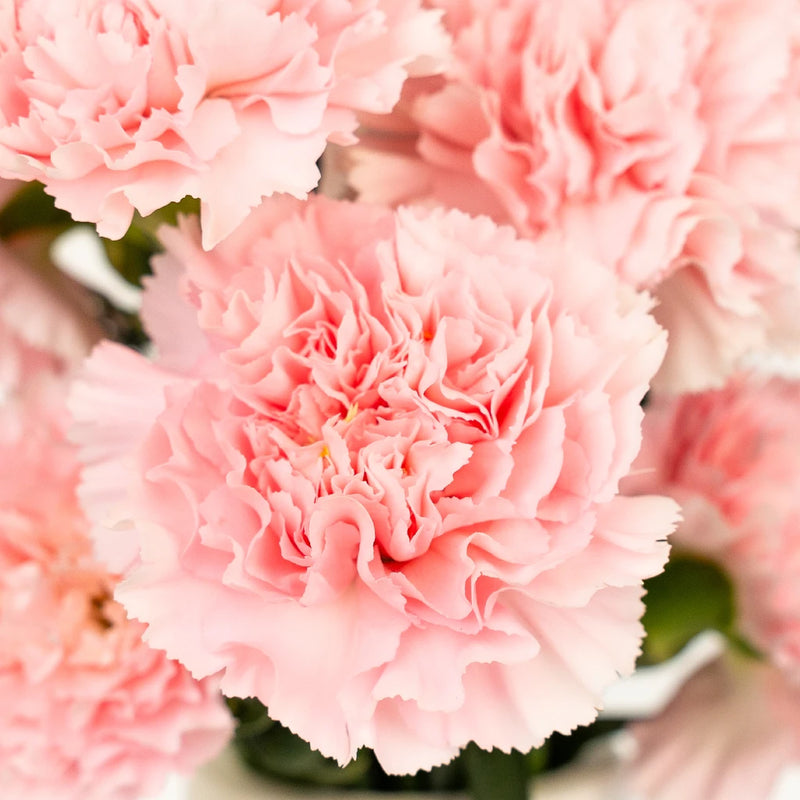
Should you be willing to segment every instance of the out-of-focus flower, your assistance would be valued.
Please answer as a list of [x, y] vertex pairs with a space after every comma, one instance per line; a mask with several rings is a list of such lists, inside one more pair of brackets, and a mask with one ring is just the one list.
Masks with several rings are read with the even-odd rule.
[[[674, 344], [658, 382], [676, 392], [718, 386], [743, 355], [766, 344], [797, 342], [796, 310], [800, 305], [800, 261], [790, 235], [800, 212], [800, 121], [798, 5], [791, 0], [687, 0], [665, 3], [655, 0], [572, 0], [560, 3], [537, 0], [431, 0], [447, 12], [446, 21], [455, 38], [455, 59], [443, 86], [419, 93], [410, 107], [416, 134], [368, 134], [352, 156], [351, 182], [364, 200], [391, 202], [442, 202], [511, 222], [527, 236], [557, 227], [635, 286], [654, 292]], [[778, 295], [792, 314], [773, 315]]]
[[631, 726], [639, 751], [631, 767], [632, 783], [646, 800], [735, 800], [746, 797], [750, 800], [767, 800], [782, 768], [800, 759], [800, 688], [774, 666], [731, 652], [706, 666], [690, 678], [659, 716]]
[[37, 415], [11, 437], [6, 412], [0, 411], [3, 421], [0, 431], [0, 698], [0, 782], [8, 798], [83, 800], [132, 800], [159, 790], [171, 771], [189, 771], [221, 750], [231, 733], [230, 718], [211, 680], [196, 682], [183, 667], [142, 642], [143, 624], [127, 620], [122, 607], [111, 599], [116, 580], [90, 559], [86, 524], [75, 499], [77, 468], [72, 449]]
[[671, 494], [682, 504], [684, 519], [673, 539], [681, 547], [714, 559], [728, 571], [735, 584], [739, 625], [743, 634], [782, 668], [800, 679], [800, 554], [797, 532], [800, 521], [800, 499], [796, 490], [800, 476], [800, 454], [797, 447], [797, 431], [800, 426], [800, 382], [754, 375], [737, 375], [724, 389], [671, 399], [658, 397], [649, 405], [645, 420], [643, 451], [637, 464], [637, 487], [643, 491], [659, 491]]
[[640, 399], [663, 354], [664, 336], [647, 312], [650, 301], [557, 245], [516, 239], [511, 229], [457, 212], [394, 211], [319, 199], [308, 203], [268, 202], [215, 251], [204, 253], [192, 223], [162, 232], [167, 252], [155, 261], [156, 276], [145, 288], [144, 318], [161, 356], [154, 364], [111, 343], [97, 348], [71, 399], [87, 464], [82, 497], [101, 529], [99, 549], [129, 571], [117, 595], [134, 616], [148, 623], [148, 639], [201, 675], [222, 672], [225, 693], [260, 698], [274, 717], [341, 762], [369, 745], [389, 772], [411, 772], [450, 760], [470, 739], [487, 748], [528, 750], [550, 734], [594, 719], [602, 687], [632, 668], [640, 644], [641, 580], [661, 569], [676, 508], [663, 497], [621, 498], [616, 488], [639, 448]]
[[[795, 230], [771, 224], [766, 216], [744, 200], [743, 194], [709, 175], [695, 175], [686, 193], [691, 205], [675, 218], [673, 231], [681, 231], [682, 249], [655, 282], [647, 282], [658, 302], [653, 315], [669, 331], [669, 347], [662, 367], [653, 383], [654, 387], [677, 393], [720, 387], [746, 360], [772, 353], [797, 354], [800, 337], [800, 258]], [[638, 242], [642, 252], [646, 252], [648, 235]]]
[[303, 198], [319, 181], [316, 163], [328, 140], [353, 141], [357, 110], [384, 114], [393, 108], [407, 75], [440, 70], [447, 43], [437, 12], [421, 10], [419, 0], [371, 0], [347, 4], [334, 0], [283, 0], [266, 4], [255, 0], [16, 0], [0, 8], [0, 177], [41, 180], [59, 204], [79, 220], [97, 222], [100, 234], [116, 239], [126, 231], [135, 209], [145, 215], [188, 194], [201, 199], [204, 243], [208, 248], [226, 236], [265, 195], [283, 191]]
[[700, 94], [699, 113], [705, 129], [705, 143], [697, 171], [717, 177], [768, 218], [787, 222], [794, 227], [800, 226], [800, 6], [796, 0], [769, 0], [766, 4], [754, 0], [691, 0], [706, 27], [707, 44], [695, 75]]
[[455, 41], [455, 56], [444, 83], [424, 85], [408, 114], [416, 126], [418, 155], [431, 166], [474, 174], [494, 191], [517, 228], [529, 234], [563, 223], [564, 215], [593, 204], [611, 207], [607, 219], [616, 219], [616, 231], [639, 231], [664, 200], [684, 195], [694, 175], [712, 175], [759, 210], [795, 223], [800, 212], [800, 97], [797, 93], [800, 40], [796, 0], [768, 0], [768, 9], [753, 0], [680, 0], [666, 5], [655, 0], [572, 0], [563, 4], [536, 0], [429, 0], [429, 5], [442, 8]]
[[0, 348], [3, 392], [0, 402], [0, 785], [4, 797], [48, 800], [131, 800], [158, 790], [172, 770], [190, 770], [222, 748], [230, 733], [230, 719], [212, 681], [196, 682], [183, 667], [142, 643], [143, 624], [127, 620], [122, 607], [111, 598], [117, 581], [92, 559], [87, 522], [79, 508], [76, 493], [79, 466], [74, 448], [65, 439], [67, 378], [92, 341], [88, 330], [68, 306], [61, 305], [52, 290], [2, 252], [0, 256]]

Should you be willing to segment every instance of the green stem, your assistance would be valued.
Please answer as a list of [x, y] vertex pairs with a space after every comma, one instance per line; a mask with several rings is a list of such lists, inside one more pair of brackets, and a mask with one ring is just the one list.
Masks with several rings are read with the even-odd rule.
[[464, 751], [462, 755], [466, 772], [468, 793], [473, 800], [527, 800], [530, 780], [525, 755], [513, 750], [509, 755], [498, 750], [484, 751], [471, 743]]

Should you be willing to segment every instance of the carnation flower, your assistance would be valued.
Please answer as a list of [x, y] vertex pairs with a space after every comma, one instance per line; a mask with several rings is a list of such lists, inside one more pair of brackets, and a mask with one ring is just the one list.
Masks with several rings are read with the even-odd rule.
[[719, 177], [756, 208], [795, 227], [800, 225], [800, 20], [798, 0], [770, 0], [766, 4], [750, 0], [692, 0], [707, 27], [707, 43], [696, 77], [701, 99], [699, 111], [706, 132], [704, 150], [697, 170]]
[[658, 382], [675, 392], [719, 386], [744, 355], [765, 346], [797, 342], [796, 313], [775, 315], [777, 297], [786, 308], [799, 305], [800, 263], [790, 229], [800, 221], [800, 94], [797, 90], [798, 39], [796, 0], [768, 0], [767, 6], [750, 0], [599, 0], [557, 3], [526, 0], [432, 0], [447, 11], [446, 21], [455, 38], [455, 59], [443, 86], [422, 92], [411, 107], [417, 135], [367, 136], [352, 156], [351, 182], [363, 200], [382, 202], [443, 202], [511, 222], [527, 236], [559, 228], [635, 286], [653, 291], [661, 308], [659, 315], [675, 342]]
[[564, 4], [532, 0], [429, 0], [429, 5], [444, 9], [446, 25], [453, 35], [455, 56], [444, 83], [425, 85], [410, 110], [419, 136], [417, 152], [430, 167], [471, 173], [491, 188], [518, 229], [531, 233], [564, 223], [563, 217], [586, 206], [612, 206], [607, 219], [616, 219], [615, 233], [633, 234], [665, 200], [683, 196], [695, 175], [709, 175], [733, 188], [757, 209], [796, 223], [800, 190], [800, 98], [797, 93], [800, 41], [796, 0], [768, 0], [768, 6], [749, 0], [678, 0], [667, 4], [652, 0], [573, 0]]
[[[112, 597], [117, 580], [91, 558], [87, 524], [75, 496], [79, 468], [74, 449], [65, 439], [65, 371], [69, 362], [16, 336], [6, 324], [17, 299], [38, 313], [30, 317], [30, 334], [47, 332], [48, 327], [35, 323], [58, 308], [54, 301], [35, 306], [46, 297], [41, 287], [2, 270], [2, 288], [14, 287], [17, 291], [4, 293], [0, 334], [4, 368], [16, 364], [21, 370], [3, 373], [19, 382], [4, 386], [7, 395], [0, 403], [0, 781], [4, 797], [48, 800], [132, 800], [158, 790], [173, 770], [190, 770], [218, 752], [230, 736], [231, 722], [213, 681], [196, 682], [183, 667], [142, 642], [143, 625], [129, 619]], [[68, 333], [68, 314], [62, 309], [53, 327]], [[76, 341], [75, 332], [58, 340], [68, 351]]]
[[[796, 354], [800, 340], [800, 265], [796, 231], [771, 224], [733, 188], [709, 176], [697, 174], [686, 191], [690, 204], [673, 222], [672, 233], [681, 232], [682, 248], [656, 282], [641, 282], [651, 287], [657, 302], [653, 315], [669, 331], [669, 349], [653, 386], [672, 392], [687, 392], [720, 387], [745, 361], [771, 353]], [[649, 232], [638, 242], [639, 252], [646, 253]]]
[[726, 800], [743, 797], [753, 800], [767, 800], [782, 768], [800, 760], [800, 688], [774, 667], [734, 653], [727, 653], [692, 676], [658, 717], [631, 726], [638, 746], [638, 753], [632, 765], [631, 781], [645, 800]]
[[636, 489], [670, 493], [682, 504], [684, 519], [673, 540], [683, 548], [708, 556], [724, 566], [735, 582], [740, 631], [778, 665], [800, 678], [800, 562], [796, 534], [800, 511], [797, 484], [800, 474], [800, 454], [797, 448], [797, 431], [800, 424], [800, 383], [782, 378], [739, 374], [724, 389], [672, 399], [656, 398], [649, 407], [645, 420], [645, 443], [637, 467]]
[[616, 222], [614, 235], [632, 231], [645, 210], [659, 199], [683, 194], [702, 153], [705, 137], [698, 111], [701, 96], [693, 78], [706, 42], [706, 31], [699, 14], [688, 0], [666, 4], [647, 0], [621, 3], [616, 0], [577, 0], [561, 4], [526, 0], [471, 0], [456, 4], [434, 0], [433, 4], [447, 8], [446, 21], [455, 38], [455, 58], [443, 86], [416, 99], [412, 113], [420, 132], [418, 152], [427, 163], [457, 171], [469, 171], [491, 188], [518, 229], [529, 234], [560, 224], [566, 205], [611, 204]]
[[145, 215], [188, 194], [201, 199], [205, 245], [209, 247], [227, 235], [265, 195], [283, 191], [303, 198], [318, 182], [316, 163], [328, 140], [353, 141], [357, 110], [384, 114], [392, 109], [407, 75], [436, 71], [447, 44], [436, 11], [421, 11], [419, 0], [368, 0], [358, 3], [318, 0], [259, 2], [255, 0], [169, 0], [15, 0], [0, 12], [0, 177], [41, 180], [60, 206], [80, 220], [96, 222], [101, 235], [119, 239], [127, 229], [135, 209]]
[[[189, 771], [220, 751], [231, 734], [230, 717], [220, 701], [215, 681], [195, 681], [183, 667], [142, 642], [143, 625], [127, 619], [121, 606], [111, 599], [116, 581], [89, 559], [85, 523], [76, 508], [74, 493], [75, 472], [49, 463], [43, 471], [16, 476], [9, 473], [31, 469], [30, 458], [63, 460], [63, 444], [37, 438], [11, 448], [3, 441], [2, 500], [0, 507], [0, 705], [0, 783], [8, 796], [38, 800], [131, 800], [158, 791], [173, 770]], [[9, 484], [25, 492], [16, 495], [9, 491]]]
[[[154, 261], [156, 274], [145, 289], [145, 320], [160, 355], [154, 364], [111, 343], [95, 350], [71, 399], [87, 469], [83, 494], [90, 514], [106, 528], [99, 549], [129, 568], [117, 594], [130, 613], [148, 624], [147, 638], [201, 676], [221, 672], [224, 693], [262, 699], [272, 716], [342, 763], [368, 745], [389, 772], [411, 772], [450, 760], [470, 739], [482, 747], [527, 750], [554, 732], [593, 720], [603, 687], [632, 668], [640, 645], [641, 579], [661, 569], [676, 508], [664, 498], [621, 498], [616, 487], [639, 448], [640, 399], [663, 354], [664, 336], [647, 312], [649, 301], [555, 244], [532, 244], [487, 220], [452, 212], [397, 211], [318, 199], [308, 203], [269, 202], [214, 251], [203, 253], [193, 222], [162, 232], [167, 252]], [[118, 475], [116, 490], [96, 476]]]

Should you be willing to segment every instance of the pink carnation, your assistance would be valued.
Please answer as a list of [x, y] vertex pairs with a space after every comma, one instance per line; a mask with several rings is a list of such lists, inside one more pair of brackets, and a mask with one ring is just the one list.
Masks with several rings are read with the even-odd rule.
[[[123, 608], [111, 599], [117, 580], [92, 560], [86, 522], [77, 504], [78, 465], [73, 447], [64, 440], [63, 414], [55, 402], [57, 392], [63, 402], [65, 384], [51, 363], [29, 345], [14, 353], [19, 340], [0, 338], [4, 358], [25, 358], [24, 382], [0, 406], [0, 785], [4, 797], [43, 800], [132, 800], [158, 790], [172, 771], [192, 769], [218, 752], [230, 736], [231, 722], [213, 681], [196, 682], [184, 668], [142, 642], [143, 625], [127, 620]], [[34, 370], [40, 370], [33, 393]]]
[[264, 196], [283, 191], [303, 198], [318, 182], [316, 163], [328, 140], [353, 141], [357, 110], [386, 114], [396, 102], [406, 75], [436, 71], [447, 44], [437, 12], [420, 10], [420, 0], [372, 0], [347, 4], [334, 0], [282, 0], [265, 4], [256, 0], [16, 0], [0, 9], [0, 176], [42, 181], [60, 206], [80, 220], [97, 222], [100, 234], [117, 239], [126, 231], [135, 209], [145, 215], [188, 194], [201, 199], [204, 243], [207, 248], [226, 236]]
[[[673, 221], [672, 233], [679, 232], [683, 248], [651, 288], [658, 304], [653, 313], [669, 334], [669, 348], [653, 386], [672, 392], [686, 392], [720, 387], [746, 360], [777, 352], [796, 356], [800, 339], [800, 263], [796, 230], [772, 225], [733, 188], [708, 175], [696, 175], [687, 190], [688, 207]], [[642, 253], [646, 252], [648, 239], [645, 235], [639, 242]]]
[[690, 0], [573, 0], [563, 3], [526, 0], [429, 0], [428, 4], [445, 10], [445, 21], [455, 40], [455, 57], [443, 84], [429, 84], [415, 101], [411, 113], [418, 132], [417, 154], [433, 168], [470, 173], [491, 188], [518, 229], [531, 234], [566, 222], [585, 206], [611, 207], [607, 219], [618, 219], [612, 235], [620, 241], [618, 259], [627, 252], [621, 233], [635, 234], [667, 200], [684, 196], [694, 175], [709, 175], [731, 187], [758, 210], [795, 223], [800, 209], [800, 37], [797, 0]]
[[789, 226], [800, 221], [800, 118], [798, 8], [796, 0], [630, 0], [574, 0], [562, 3], [527, 0], [431, 0], [447, 11], [446, 21], [454, 35], [456, 59], [444, 85], [420, 94], [412, 105], [417, 135], [368, 136], [352, 155], [351, 181], [363, 200], [389, 202], [434, 201], [492, 215], [498, 222], [510, 221], [527, 236], [557, 227], [636, 287], [652, 290], [661, 306], [660, 318], [675, 342], [658, 382], [676, 392], [718, 386], [744, 355], [767, 345], [797, 343], [796, 314], [775, 313], [778, 295], [786, 307], [800, 304], [800, 263]]
[[223, 692], [260, 698], [276, 718], [342, 763], [366, 744], [392, 772], [411, 772], [450, 760], [470, 739], [485, 747], [529, 749], [553, 732], [593, 720], [603, 687], [634, 665], [640, 638], [641, 580], [661, 569], [676, 508], [664, 498], [619, 498], [616, 488], [639, 448], [640, 399], [663, 354], [664, 336], [648, 314], [649, 301], [618, 284], [609, 273], [557, 247], [516, 239], [511, 229], [455, 212], [391, 211], [318, 198], [310, 203], [268, 202], [215, 251], [203, 253], [192, 221], [162, 234], [168, 252], [155, 261], [156, 276], [145, 289], [145, 318], [160, 355], [155, 364], [112, 343], [97, 348], [71, 400], [87, 466], [83, 495], [92, 516], [105, 526], [99, 549], [130, 569], [117, 594], [131, 614], [148, 623], [147, 638], [202, 676], [222, 672]]
[[603, 205], [617, 221], [611, 236], [621, 240], [623, 231], [630, 233], [653, 202], [683, 194], [704, 149], [705, 133], [698, 111], [701, 96], [693, 78], [706, 43], [705, 26], [689, 0], [661, 3], [654, 0], [574, 0], [564, 3], [523, 0], [467, 0], [463, 3], [434, 0], [430, 4], [447, 8], [446, 21], [455, 38], [455, 58], [444, 87], [417, 98], [412, 114], [420, 131], [417, 149], [422, 159], [437, 168], [468, 172], [490, 187], [517, 228], [529, 235], [560, 224], [571, 205]]
[[744, 634], [777, 664], [800, 677], [800, 552], [796, 533], [800, 518], [800, 499], [796, 490], [800, 479], [800, 453], [797, 446], [797, 432], [800, 428], [800, 383], [779, 378], [738, 375], [724, 389], [673, 399], [657, 398], [648, 409], [644, 427], [645, 443], [637, 467], [642, 473], [636, 484], [644, 491], [669, 492], [683, 505], [684, 520], [673, 540], [682, 547], [715, 559], [729, 571], [736, 585], [739, 623]]
[[732, 800], [736, 798], [766, 800], [783, 768], [800, 760], [800, 688], [772, 666], [730, 652], [693, 675], [663, 712], [654, 719], [631, 726], [640, 751], [632, 766], [632, 781], [645, 800]]
[[707, 46], [697, 73], [701, 100], [699, 111], [706, 132], [705, 143], [698, 170], [719, 177], [756, 208], [771, 217], [789, 222], [794, 227], [800, 226], [800, 4], [795, 0], [690, 0], [702, 15], [707, 31]]

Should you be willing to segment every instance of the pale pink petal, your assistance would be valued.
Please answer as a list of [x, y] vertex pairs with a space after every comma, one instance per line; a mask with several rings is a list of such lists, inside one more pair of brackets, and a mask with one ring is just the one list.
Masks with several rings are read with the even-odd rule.
[[[94, 522], [93, 535], [98, 558], [113, 572], [123, 572], [138, 557], [138, 541], [133, 525], [133, 513], [127, 493], [128, 475], [133, 466], [131, 459], [132, 446], [152, 424], [165, 403], [164, 388], [175, 379], [171, 374], [157, 368], [141, 356], [120, 345], [105, 342], [97, 347], [71, 386], [69, 404], [73, 420], [71, 439], [77, 445], [84, 468], [78, 493], [84, 508]], [[103, 433], [99, 439], [88, 431], [93, 431], [101, 409], [105, 409], [102, 419]], [[127, 402], [109, 401], [123, 384], [129, 388], [122, 395]]]

